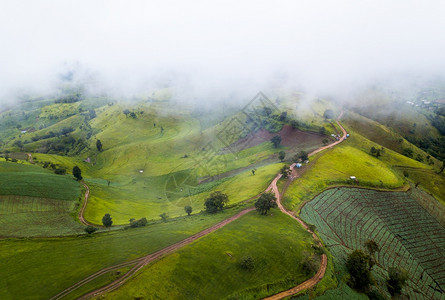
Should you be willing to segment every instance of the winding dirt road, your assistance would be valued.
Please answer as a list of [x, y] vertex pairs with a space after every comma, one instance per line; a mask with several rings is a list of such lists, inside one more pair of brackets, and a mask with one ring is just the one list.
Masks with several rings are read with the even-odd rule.
[[85, 182], [81, 182], [83, 186], [84, 186], [86, 190], [85, 192], [83, 204], [80, 210], [79, 211], [78, 217], [81, 223], [87, 226], [90, 226], [101, 227], [100, 225], [92, 224], [85, 220], [84, 216], [84, 212], [87, 206], [88, 201], [90, 192], [90, 190], [88, 186]]
[[[239, 218], [255, 209], [253, 207], [244, 210], [231, 217], [181, 241], [171, 245], [156, 252], [135, 260], [130, 261], [103, 269], [87, 277], [53, 297], [50, 300], [60, 299], [66, 296], [76, 289], [109, 272], [128, 266], [134, 265], [127, 273], [113, 282], [101, 288], [82, 296], [78, 299], [87, 299], [99, 296], [112, 291], [120, 287], [136, 273], [146, 265], [187, 245], [200, 238], [217, 230]], [[295, 287], [264, 299], [282, 299], [290, 296], [312, 287], [316, 285], [323, 277], [326, 271], [327, 263], [327, 257], [324, 253], [321, 257], [320, 267], [315, 276], [302, 283]], [[310, 230], [307, 224], [302, 220], [291, 212], [285, 209], [281, 203], [281, 197], [277, 185], [277, 181], [283, 176], [279, 173], [265, 191], [272, 191], [275, 195], [279, 209], [284, 213], [290, 216], [300, 223], [313, 237], [317, 244], [322, 245], [316, 234]], [[343, 137], [333, 143], [315, 150], [307, 155], [310, 156], [332, 147], [343, 141], [346, 137], [346, 131], [338, 121], [343, 116], [343, 110], [336, 121], [343, 133]], [[86, 189], [83, 206], [79, 212], [79, 220], [85, 225], [92, 225], [85, 220], [83, 214], [87, 205], [89, 194], [89, 189], [87, 185], [82, 182]], [[292, 164], [289, 169], [293, 170], [296, 164]], [[296, 176], [290, 180], [295, 180]]]
[[111, 271], [127, 266], [135, 264], [135, 266], [122, 276], [115, 281], [99, 289], [85, 295], [78, 299], [86, 299], [104, 294], [104, 293], [109, 292], [119, 287], [123, 284], [133, 275], [146, 265], [185, 246], [198, 239], [221, 228], [255, 209], [253, 207], [244, 210], [235, 215], [216, 224], [204, 230], [181, 241], [171, 245], [156, 252], [135, 260], [130, 261], [118, 265], [103, 269], [84, 279], [53, 297], [50, 299], [60, 299], [80, 287], [100, 276]]
[[[314, 287], [324, 276], [326, 271], [327, 265], [327, 258], [326, 254], [322, 254], [321, 259], [319, 270], [317, 272], [313, 277], [305, 281], [297, 286], [264, 299], [271, 300], [276, 300], [285, 298], [291, 296], [300, 292], [307, 289]], [[277, 204], [280, 211], [290, 216], [300, 223], [312, 236], [318, 245], [321, 246], [321, 242], [316, 234], [310, 230], [307, 224], [303, 220], [296, 216], [291, 212], [285, 209], [281, 202], [281, 196], [279, 191], [277, 185], [278, 180], [282, 177], [282, 174], [278, 174], [267, 189], [266, 191], [271, 191], [274, 193], [277, 200]], [[312, 156], [324, 150], [332, 147], [340, 143], [345, 140], [347, 133], [339, 121], [343, 114], [343, 109], [336, 121], [340, 127], [343, 134], [341, 138], [337, 141], [333, 143], [323, 147], [317, 149], [308, 154], [308, 156]], [[291, 171], [295, 171], [295, 163], [290, 166]], [[295, 175], [289, 180], [294, 181], [299, 175]], [[295, 172], [291, 173], [296, 174]]]

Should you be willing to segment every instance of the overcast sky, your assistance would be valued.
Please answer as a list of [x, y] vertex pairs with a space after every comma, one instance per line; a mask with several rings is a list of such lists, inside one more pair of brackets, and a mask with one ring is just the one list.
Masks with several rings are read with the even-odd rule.
[[0, 99], [7, 99], [10, 91], [21, 88], [51, 86], [63, 68], [79, 63], [85, 72], [92, 72], [105, 86], [131, 94], [142, 88], [160, 81], [172, 80], [186, 86], [198, 94], [202, 90], [223, 89], [230, 91], [239, 89], [254, 90], [273, 84], [301, 85], [314, 90], [333, 91], [398, 72], [408, 72], [422, 74], [445, 73], [445, 1], [308, 1], [193, 1], [84, 1], [0, 0]]

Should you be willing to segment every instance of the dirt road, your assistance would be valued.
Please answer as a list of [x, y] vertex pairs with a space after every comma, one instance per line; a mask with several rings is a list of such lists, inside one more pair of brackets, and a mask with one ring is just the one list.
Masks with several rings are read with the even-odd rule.
[[254, 210], [254, 208], [248, 208], [229, 218], [216, 224], [211, 227], [204, 230], [181, 241], [167, 247], [156, 252], [135, 260], [131, 261], [107, 268], [101, 270], [70, 287], [50, 299], [60, 299], [80, 287], [100, 276], [111, 271], [127, 266], [135, 264], [135, 266], [122, 276], [115, 281], [99, 289], [85, 295], [78, 299], [86, 299], [104, 294], [104, 293], [109, 292], [119, 287], [127, 281], [133, 275], [146, 265], [185, 246], [202, 237], [217, 230], [250, 212]]
[[[313, 287], [323, 278], [326, 271], [327, 265], [327, 256], [323, 253], [321, 257], [320, 267], [315, 276], [309, 279], [295, 287], [272, 296], [264, 299], [276, 300], [285, 298], [293, 295], [298, 293], [302, 291]], [[278, 174], [267, 189], [266, 191], [272, 191], [277, 199], [277, 204], [279, 209], [284, 213], [290, 216], [300, 223], [312, 236], [318, 245], [321, 246], [321, 242], [316, 234], [310, 230], [307, 224], [303, 220], [296, 216], [291, 212], [285, 209], [281, 202], [281, 196], [279, 191], [277, 185], [278, 180], [282, 177], [282, 174]], [[341, 138], [337, 141], [333, 143], [315, 150], [308, 154], [308, 156], [312, 156], [324, 150], [332, 147], [342, 142], [346, 137], [347, 132], [339, 122], [339, 119], [343, 116], [343, 111], [342, 111], [336, 121], [340, 127], [343, 134]], [[295, 163], [290, 166], [290, 168], [292, 171], [292, 181], [296, 179], [298, 175], [295, 171]]]
[[81, 182], [83, 186], [84, 186], [86, 190], [85, 192], [83, 204], [80, 210], [79, 211], [78, 217], [81, 223], [87, 226], [89, 226], [102, 227], [99, 225], [93, 224], [86, 221], [84, 217], [84, 212], [87, 206], [88, 201], [90, 192], [90, 190], [88, 186], [85, 182]]
[[[136, 273], [146, 265], [185, 246], [202, 237], [217, 230], [239, 218], [247, 213], [251, 212], [255, 208], [248, 208], [233, 216], [213, 226], [202, 231], [179, 242], [169, 246], [156, 252], [135, 260], [130, 261], [103, 269], [87, 277], [53, 297], [51, 300], [60, 299], [64, 297], [76, 289], [109, 272], [128, 266], [134, 265], [127, 273], [113, 282], [101, 288], [87, 294], [78, 299], [87, 299], [99, 296], [116, 289], [123, 285], [127, 281]], [[326, 271], [327, 263], [327, 257], [324, 253], [321, 257], [321, 261], [319, 269], [315, 276], [295, 287], [265, 299], [281, 299], [295, 294], [301, 291], [315, 286], [323, 277]], [[321, 245], [320, 239], [311, 231], [306, 223], [298, 217], [294, 215], [283, 207], [281, 203], [281, 197], [277, 185], [277, 181], [283, 176], [279, 173], [265, 191], [272, 191], [275, 195], [279, 209], [284, 213], [290, 216], [300, 223], [312, 236], [317, 243]], [[336, 121], [342, 130], [343, 136], [338, 141], [313, 151], [307, 156], [311, 156], [319, 152], [332, 147], [338, 144], [344, 140], [346, 136], [346, 131], [338, 121], [343, 114], [343, 110]], [[79, 212], [79, 218], [83, 224], [90, 225], [83, 217], [83, 213], [86, 207], [89, 194], [89, 189], [87, 185], [83, 183], [86, 189], [84, 205]], [[290, 168], [293, 170], [296, 164], [292, 164]], [[293, 180], [298, 177], [293, 177]]]

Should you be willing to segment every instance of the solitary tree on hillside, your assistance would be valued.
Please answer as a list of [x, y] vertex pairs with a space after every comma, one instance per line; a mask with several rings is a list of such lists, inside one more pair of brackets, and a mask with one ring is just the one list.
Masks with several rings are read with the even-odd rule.
[[72, 172], [74, 177], [79, 181], [82, 180], [81, 170], [78, 166], [74, 166], [73, 168], [73, 172]]
[[280, 170], [280, 172], [282, 175], [281, 179], [282, 178], [284, 179], [288, 178], [291, 173], [291, 171], [288, 166], [284, 165]]
[[185, 211], [188, 215], [189, 217], [192, 212], [192, 207], [190, 206], [185, 206], [184, 209]]
[[112, 219], [109, 213], [107, 213], [103, 216], [102, 221], [103, 225], [108, 228], [111, 227], [112, 223]]
[[271, 208], [273, 208], [277, 207], [276, 198], [274, 194], [270, 192], [269, 192], [261, 194], [261, 195], [257, 200], [255, 203], [255, 207], [258, 212], [263, 215], [266, 215]]
[[277, 136], [272, 137], [270, 141], [271, 141], [275, 148], [278, 148], [282, 140], [281, 136], [275, 135]]
[[219, 191], [216, 191], [211, 194], [209, 198], [206, 199], [204, 205], [207, 212], [214, 213], [218, 211], [223, 209], [225, 204], [229, 201], [227, 195]]
[[165, 212], [159, 215], [161, 218], [163, 222], [167, 222], [168, 216]]
[[281, 121], [285, 121], [287, 117], [287, 112], [282, 112], [279, 117], [280, 122]]
[[284, 151], [280, 151], [278, 154], [278, 157], [282, 163], [283, 159], [284, 161], [285, 156], [285, 152]]
[[102, 144], [100, 140], [98, 139], [96, 142], [96, 146], [98, 151], [101, 152], [102, 150]]

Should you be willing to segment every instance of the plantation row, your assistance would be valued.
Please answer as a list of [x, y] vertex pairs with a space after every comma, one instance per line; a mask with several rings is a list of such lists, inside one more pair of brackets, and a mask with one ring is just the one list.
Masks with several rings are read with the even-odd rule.
[[[308, 222], [314, 224], [325, 242], [340, 257], [345, 257], [353, 249], [362, 248], [365, 241], [369, 239], [376, 241], [380, 248], [376, 258], [379, 265], [387, 270], [391, 267], [402, 267], [408, 271], [410, 278], [406, 292], [414, 299], [445, 297], [441, 291], [445, 286], [445, 267], [442, 263], [445, 259], [445, 229], [428, 212], [406, 193], [395, 193], [379, 192], [360, 189], [338, 188], [326, 191], [304, 206], [300, 215]], [[381, 273], [378, 277], [385, 278], [384, 270], [375, 271]]]
[[51, 199], [22, 196], [17, 196], [5, 195], [0, 197], [0, 236], [13, 237], [49, 236], [77, 234], [83, 232], [83, 226], [75, 221], [70, 214], [74, 209], [75, 202]]

